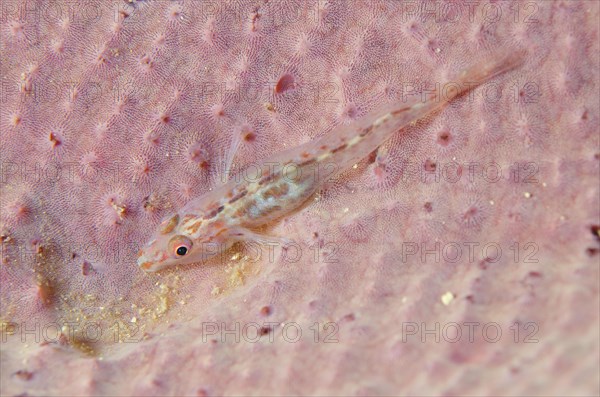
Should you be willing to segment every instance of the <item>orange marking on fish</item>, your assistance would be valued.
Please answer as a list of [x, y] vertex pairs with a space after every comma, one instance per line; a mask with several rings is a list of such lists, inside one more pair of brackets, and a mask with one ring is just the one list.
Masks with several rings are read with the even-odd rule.
[[200, 219], [195, 222], [189, 224], [191, 225], [187, 226], [185, 230], [191, 235], [196, 234], [196, 233], [200, 227], [203, 221]]
[[181, 225], [184, 227], [190, 220], [194, 220], [198, 218], [198, 215], [192, 214], [188, 214], [184, 216], [181, 221]]
[[223, 228], [219, 230], [214, 236], [216, 237], [222, 234], [227, 231], [229, 230], [227, 228]]
[[246, 216], [248, 209], [252, 204], [253, 206], [253, 202], [251, 202], [239, 207], [234, 213], [233, 216], [236, 217], [240, 218]]
[[288, 193], [289, 191], [289, 186], [286, 182], [286, 184], [275, 185], [263, 191], [262, 196], [265, 200], [266, 199], [273, 197], [280, 197]]
[[142, 269], [146, 270], [150, 269], [151, 265], [152, 267], [152, 262], [148, 261], [147, 262], [143, 262], [143, 263], [139, 265]]
[[163, 234], [167, 234], [174, 230], [174, 229], [177, 225], [179, 222], [179, 215], [177, 214], [172, 217], [166, 220], [161, 224], [160, 233]]
[[214, 222], [213, 221], [212, 225], [215, 229], [219, 229], [224, 227], [226, 224], [224, 220], [218, 220]]

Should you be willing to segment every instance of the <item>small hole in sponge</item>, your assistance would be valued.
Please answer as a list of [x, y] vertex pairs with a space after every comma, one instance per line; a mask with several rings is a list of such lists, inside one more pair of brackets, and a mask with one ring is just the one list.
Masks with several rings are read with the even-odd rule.
[[424, 205], [424, 207], [425, 211], [429, 213], [433, 211], [432, 204], [431, 202], [426, 202]]
[[377, 158], [377, 148], [376, 150], [370, 153], [367, 160], [368, 164], [371, 164], [375, 162]]
[[581, 118], [581, 120], [587, 120], [588, 118], [588, 111], [586, 110], [582, 113]]
[[587, 248], [586, 251], [587, 255], [591, 257], [598, 255], [598, 254], [600, 251], [599, 249], [595, 248]]
[[449, 145], [450, 144], [452, 140], [452, 136], [449, 130], [443, 130], [438, 134], [437, 143], [441, 146], [445, 147]]
[[261, 336], [263, 336], [269, 334], [271, 329], [268, 327], [262, 327], [258, 330], [258, 334]]
[[289, 74], [285, 74], [280, 77], [280, 78], [275, 88], [275, 92], [278, 93], [282, 93], [289, 90], [294, 89], [296, 86], [295, 80], [293, 76]]
[[272, 308], [269, 306], [263, 306], [260, 310], [261, 315], [266, 316], [270, 315], [272, 312]]
[[429, 159], [425, 161], [424, 166], [425, 171], [429, 172], [433, 172], [436, 170], [437, 166], [437, 165], [435, 162], [435, 161]]

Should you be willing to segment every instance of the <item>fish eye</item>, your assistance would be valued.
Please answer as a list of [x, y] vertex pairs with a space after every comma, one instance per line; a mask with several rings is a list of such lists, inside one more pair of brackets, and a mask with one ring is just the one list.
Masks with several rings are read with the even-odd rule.
[[169, 241], [169, 249], [172, 254], [176, 257], [182, 257], [188, 254], [191, 249], [193, 244], [191, 240], [187, 237], [182, 235], [177, 235], [172, 237]]

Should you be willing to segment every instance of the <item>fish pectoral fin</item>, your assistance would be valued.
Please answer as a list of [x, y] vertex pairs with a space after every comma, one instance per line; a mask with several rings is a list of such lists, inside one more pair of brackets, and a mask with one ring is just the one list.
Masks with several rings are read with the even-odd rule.
[[276, 236], [272, 236], [264, 234], [258, 233], [249, 229], [241, 227], [237, 227], [229, 230], [229, 236], [237, 240], [242, 241], [254, 241], [260, 244], [265, 245], [276, 246], [278, 245], [284, 248], [290, 245], [294, 244], [294, 241], [284, 237]]

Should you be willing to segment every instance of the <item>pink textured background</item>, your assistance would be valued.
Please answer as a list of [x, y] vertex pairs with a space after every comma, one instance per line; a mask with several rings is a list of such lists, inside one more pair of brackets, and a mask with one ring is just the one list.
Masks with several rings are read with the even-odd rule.
[[[591, 395], [600, 393], [599, 378], [599, 116], [598, 3], [593, 1], [481, 2], [468, 6], [460, 2], [324, 1], [260, 1], [219, 2], [115, 1], [3, 1], [1, 29], [1, 209], [2, 261], [0, 265], [2, 333], [0, 367], [1, 395], [228, 395], [299, 394], [388, 395], [392, 394]], [[299, 260], [285, 260], [276, 249], [273, 259], [250, 260], [239, 247], [221, 260], [152, 275], [143, 274], [134, 263], [138, 246], [146, 241], [162, 217], [213, 186], [233, 137], [252, 133], [255, 139], [241, 143], [236, 159], [242, 166], [323, 134], [339, 123], [351, 123], [368, 109], [399, 98], [405, 87], [438, 82], [484, 55], [505, 47], [528, 49], [526, 64], [443, 110], [396, 135], [375, 154], [329, 185], [304, 209], [273, 226], [272, 233], [294, 239], [303, 249]], [[478, 323], [471, 341], [466, 323]], [[287, 74], [283, 93], [273, 87]], [[296, 343], [290, 323], [303, 331]], [[253, 343], [256, 326], [262, 327], [260, 341]], [[480, 169], [495, 163], [485, 179]], [[495, 181], [493, 169], [501, 169], [502, 177]], [[503, 251], [496, 261], [494, 246]], [[457, 163], [463, 172], [455, 180]]]

